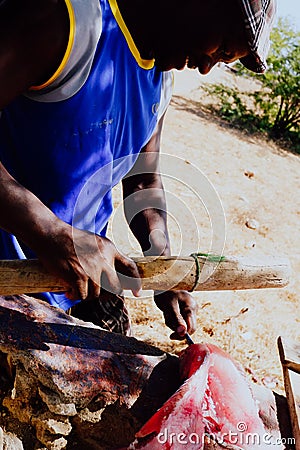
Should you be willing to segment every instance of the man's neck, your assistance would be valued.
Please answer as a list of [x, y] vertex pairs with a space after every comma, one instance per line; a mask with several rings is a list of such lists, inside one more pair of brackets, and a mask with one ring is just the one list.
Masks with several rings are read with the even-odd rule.
[[[151, 14], [153, 10], [153, 6], [151, 4], [151, 8], [148, 7], [149, 3], [148, 1], [138, 0], [116, 0], [123, 19], [133, 39], [142, 59], [148, 60], [153, 58], [150, 41], [151, 39], [151, 33], [155, 33], [153, 26], [151, 31]], [[155, 3], [155, 0], [152, 1]]]

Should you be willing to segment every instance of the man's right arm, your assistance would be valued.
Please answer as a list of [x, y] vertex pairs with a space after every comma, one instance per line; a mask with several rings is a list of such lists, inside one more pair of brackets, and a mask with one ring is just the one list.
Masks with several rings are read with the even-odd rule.
[[[38, 83], [49, 72], [57, 67], [67, 41], [68, 29], [67, 13], [63, 1], [58, 3], [51, 0], [42, 1], [36, 0], [26, 0], [19, 2], [12, 0], [6, 0], [0, 8], [0, 109], [3, 108], [32, 85]], [[0, 168], [0, 227], [16, 235], [32, 248], [35, 241], [32, 237], [36, 231], [49, 228], [58, 220], [51, 211], [46, 208], [36, 197], [13, 179], [1, 163]], [[51, 28], [57, 33], [57, 38], [46, 43], [47, 39], [51, 37]]]
[[[46, 269], [57, 275], [71, 286], [67, 294], [71, 299], [99, 297], [101, 282], [106, 281], [107, 287], [118, 292], [122, 290], [115, 268], [131, 275], [132, 283], [128, 288], [137, 293], [141, 285], [137, 268], [132, 260], [119, 253], [110, 240], [72, 227], [55, 216], [36, 196], [21, 185], [8, 173], [4, 166], [0, 163], [0, 227], [14, 235], [33, 250]], [[20, 2], [16, 0], [6, 0], [0, 8], [0, 110], [33, 85], [38, 85], [48, 80], [58, 67], [65, 52], [68, 40], [69, 26], [68, 15], [64, 0], [24, 0]]]
[[[31, 86], [43, 81], [50, 73], [55, 71], [58, 66], [66, 47], [68, 32], [68, 18], [63, 1], [58, 3], [51, 0], [42, 1], [36, 0], [26, 0], [19, 2], [12, 0], [7, 0], [0, 6], [0, 109], [4, 108], [19, 95], [28, 90]], [[53, 236], [54, 228], [58, 231], [59, 219], [30, 192], [13, 179], [2, 164], [0, 164], [0, 227], [13, 234], [35, 251], [42, 247], [43, 236]], [[56, 33], [57, 37], [51, 36], [51, 29]]]
[[[21, 185], [9, 174], [2, 164], [0, 164], [0, 227], [8, 232], [13, 234], [35, 252], [46, 268], [55, 273], [71, 286], [75, 284], [78, 288], [78, 293], [73, 286], [74, 298], [86, 297], [88, 294], [87, 289], [83, 282], [79, 285], [79, 280], [83, 278], [87, 285], [87, 275], [83, 274], [79, 264], [74, 263], [77, 257], [73, 242], [72, 229], [69, 225], [58, 219], [36, 196]], [[78, 281], [75, 275], [76, 270], [77, 271]], [[94, 290], [97, 294], [97, 285]]]
[[[0, 227], [15, 236], [33, 250], [45, 268], [50, 272], [55, 274], [70, 286], [67, 294], [70, 299], [80, 299], [97, 298], [100, 294], [101, 283], [105, 282], [104, 287], [108, 290], [119, 293], [125, 288], [131, 289], [136, 296], [141, 286], [137, 267], [133, 261], [120, 253], [109, 239], [84, 231], [75, 228], [61, 220], [46, 207], [36, 196], [21, 185], [9, 174], [2, 164], [0, 164]], [[121, 286], [116, 270], [129, 276], [130, 285]]]

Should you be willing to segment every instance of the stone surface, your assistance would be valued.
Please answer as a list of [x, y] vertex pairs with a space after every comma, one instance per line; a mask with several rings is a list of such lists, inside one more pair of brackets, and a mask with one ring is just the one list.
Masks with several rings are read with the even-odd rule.
[[137, 398], [139, 391], [155, 366], [166, 357], [165, 353], [156, 348], [134, 339], [107, 332], [95, 326], [73, 318], [62, 312], [30, 297], [21, 297], [0, 297], [0, 349], [12, 355], [14, 364], [21, 364], [26, 372], [35, 379], [38, 384], [49, 389], [58, 395], [62, 403], [71, 403], [83, 407], [101, 392], [109, 394], [109, 401], [115, 400], [121, 397], [125, 403], [130, 404]]
[[12, 433], [8, 432], [4, 432], [1, 427], [0, 430], [0, 450], [25, 450], [21, 441], [17, 436]]
[[74, 403], [63, 403], [58, 395], [46, 388], [38, 386], [38, 392], [41, 398], [51, 412], [55, 414], [67, 416], [75, 416], [77, 413], [76, 407]]
[[[62, 311], [36, 299], [26, 296], [0, 297], [0, 351], [9, 356], [15, 374], [13, 390], [4, 399], [3, 404], [16, 419], [33, 427], [38, 440], [49, 450], [66, 449], [68, 435], [72, 433], [72, 426], [79, 431], [82, 424], [82, 430], [100, 423], [107, 442], [111, 439], [126, 439], [132, 437], [142, 421], [150, 416], [177, 387], [178, 376], [171, 383], [166, 380], [165, 371], [169, 369], [170, 363], [174, 365], [176, 375], [177, 358], [136, 339], [107, 332], [92, 324], [71, 317]], [[120, 432], [120, 423], [124, 423], [123, 430]]]
[[63, 416], [52, 416], [51, 412], [47, 412], [37, 417], [32, 417], [32, 423], [36, 429], [40, 434], [45, 432], [56, 435], [61, 435], [66, 436], [70, 434], [72, 428], [70, 423], [68, 419]]
[[245, 224], [247, 228], [254, 230], [258, 229], [259, 227], [260, 226], [258, 221], [254, 219], [251, 218], [247, 219], [247, 220]]
[[[134, 439], [135, 434], [141, 426], [175, 391], [179, 386], [178, 358], [136, 339], [109, 333], [92, 324], [80, 321], [38, 300], [25, 296], [0, 297], [0, 351], [8, 355], [13, 365], [10, 372], [14, 374], [14, 384], [4, 399], [3, 404], [8, 410], [12, 418], [34, 429], [37, 440], [34, 444], [32, 440], [24, 446], [16, 435], [14, 447], [7, 447], [8, 450], [35, 450], [39, 449], [56, 450], [108, 450], [115, 448], [126, 448]], [[258, 392], [257, 397], [261, 398], [261, 404], [268, 427], [278, 436], [278, 426], [274, 398]], [[0, 431], [0, 442], [4, 450], [6, 434]], [[212, 443], [207, 443], [205, 450], [221, 448]]]

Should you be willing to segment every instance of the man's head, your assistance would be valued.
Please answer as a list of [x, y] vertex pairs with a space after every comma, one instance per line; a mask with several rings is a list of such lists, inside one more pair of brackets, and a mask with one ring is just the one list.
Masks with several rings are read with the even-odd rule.
[[[266, 58], [269, 47], [269, 36], [275, 13], [276, 0], [186, 0], [173, 2], [173, 8], [156, 15], [155, 37], [152, 33], [152, 47], [151, 52], [154, 56], [156, 66], [162, 70], [183, 69], [186, 65], [191, 68], [198, 68], [200, 73], [207, 74], [214, 65], [219, 62], [230, 63], [238, 59], [249, 69], [260, 74], [266, 69]], [[169, 17], [166, 22], [166, 13]]]

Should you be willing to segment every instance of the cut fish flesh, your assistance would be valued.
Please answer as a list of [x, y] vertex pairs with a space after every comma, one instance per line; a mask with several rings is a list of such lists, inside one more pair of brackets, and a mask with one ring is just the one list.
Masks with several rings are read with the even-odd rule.
[[242, 368], [233, 360], [231, 356], [217, 346], [210, 344], [192, 344], [179, 355], [180, 365], [180, 371], [183, 384], [145, 424], [136, 435], [137, 441], [131, 445], [129, 449], [158, 450], [200, 450], [204, 448], [204, 442], [213, 441], [226, 448], [248, 450], [262, 450], [283, 448], [272, 441], [271, 437], [266, 431], [259, 415], [259, 408], [253, 397], [250, 385]]

